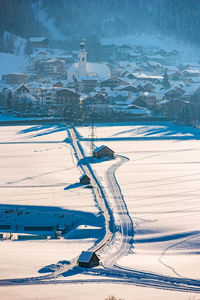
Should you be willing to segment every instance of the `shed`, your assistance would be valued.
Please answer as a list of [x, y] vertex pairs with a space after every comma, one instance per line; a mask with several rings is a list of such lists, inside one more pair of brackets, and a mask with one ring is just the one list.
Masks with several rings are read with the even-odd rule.
[[90, 178], [85, 174], [83, 174], [79, 179], [81, 184], [90, 184]]
[[91, 267], [94, 267], [99, 265], [99, 259], [95, 253], [95, 252], [86, 251], [82, 251], [82, 252], [77, 261], [78, 265], [81, 267], [87, 268]]
[[97, 148], [93, 151], [93, 156], [97, 158], [101, 158], [105, 157], [114, 158], [114, 151], [112, 150], [108, 147], [104, 145], [101, 146]]

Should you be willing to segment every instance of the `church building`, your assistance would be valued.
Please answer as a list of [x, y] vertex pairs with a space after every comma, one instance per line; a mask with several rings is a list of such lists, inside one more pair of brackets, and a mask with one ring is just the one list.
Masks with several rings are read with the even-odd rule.
[[78, 62], [73, 64], [68, 70], [67, 75], [68, 82], [74, 82], [75, 79], [83, 77], [84, 78], [88, 77], [102, 78], [109, 77], [110, 75], [110, 70], [106, 63], [88, 63], [87, 60], [87, 53], [85, 48], [85, 44], [82, 40], [80, 44], [80, 49], [78, 55]]

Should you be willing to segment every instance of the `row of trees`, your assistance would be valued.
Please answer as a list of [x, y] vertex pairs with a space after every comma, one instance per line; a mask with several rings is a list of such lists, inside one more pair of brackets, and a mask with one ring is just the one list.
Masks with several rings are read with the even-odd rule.
[[45, 12], [50, 19], [54, 20], [54, 25], [61, 31], [68, 41], [89, 36], [95, 36], [98, 38], [113, 36], [123, 36], [129, 34], [145, 32], [155, 32], [159, 31], [165, 34], [173, 34], [180, 38], [194, 42], [200, 43], [200, 38], [199, 34], [200, 28], [200, 2], [196, 0], [108, 0], [78, 0], [74, 1], [68, 0], [40, 0], [0, 0], [0, 38], [5, 30], [14, 34], [25, 38], [47, 34], [47, 28], [39, 22], [37, 17], [41, 11]]

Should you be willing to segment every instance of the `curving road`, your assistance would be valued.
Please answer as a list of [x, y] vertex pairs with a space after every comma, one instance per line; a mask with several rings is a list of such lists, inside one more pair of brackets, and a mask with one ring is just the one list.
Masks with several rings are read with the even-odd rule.
[[112, 266], [117, 262], [119, 258], [127, 254], [132, 246], [134, 233], [133, 223], [130, 217], [119, 185], [116, 179], [115, 174], [116, 171], [120, 166], [128, 161], [128, 158], [122, 156], [116, 155], [115, 157], [116, 163], [111, 166], [106, 172], [106, 178], [110, 196], [113, 199], [109, 199], [112, 203], [114, 207], [114, 231], [112, 239], [102, 251], [101, 251], [103, 255], [106, 250], [107, 254], [103, 259], [103, 265], [108, 268]]

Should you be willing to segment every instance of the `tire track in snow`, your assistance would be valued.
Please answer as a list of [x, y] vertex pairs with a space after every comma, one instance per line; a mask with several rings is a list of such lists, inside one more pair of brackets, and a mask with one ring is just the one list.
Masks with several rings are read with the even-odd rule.
[[117, 162], [109, 168], [106, 172], [106, 178], [108, 185], [109, 190], [115, 207], [114, 212], [114, 234], [111, 242], [106, 245], [108, 246], [104, 249], [109, 252], [108, 253], [107, 257], [104, 258], [103, 261], [104, 266], [109, 267], [113, 266], [117, 261], [120, 257], [126, 255], [129, 251], [131, 247], [133, 240], [134, 232], [132, 219], [130, 218], [125, 201], [115, 175], [116, 170], [122, 165], [128, 161], [128, 158], [122, 156], [116, 155]]

